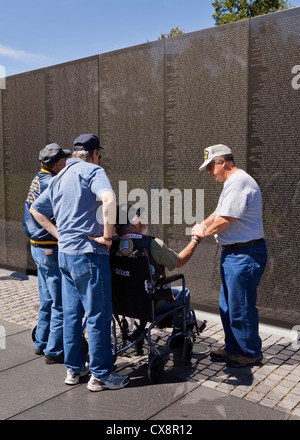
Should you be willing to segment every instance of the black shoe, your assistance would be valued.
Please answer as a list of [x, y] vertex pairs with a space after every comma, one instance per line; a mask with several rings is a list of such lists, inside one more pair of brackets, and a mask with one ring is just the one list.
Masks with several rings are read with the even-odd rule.
[[[183, 346], [185, 338], [184, 333], [183, 335], [182, 333], [177, 336], [173, 337], [170, 341], [170, 347], [173, 348], [178, 348]], [[182, 332], [182, 329], [173, 329], [172, 335]]]
[[35, 349], [35, 354], [40, 356], [43, 355], [44, 355], [44, 351], [39, 349]]
[[136, 343], [135, 346], [136, 351], [137, 355], [141, 356], [143, 355], [143, 351], [144, 339], [142, 339]]
[[45, 355], [45, 362], [48, 364], [57, 364], [55, 363], [63, 364], [64, 362], [64, 355], [62, 354], [58, 356], [53, 356]]

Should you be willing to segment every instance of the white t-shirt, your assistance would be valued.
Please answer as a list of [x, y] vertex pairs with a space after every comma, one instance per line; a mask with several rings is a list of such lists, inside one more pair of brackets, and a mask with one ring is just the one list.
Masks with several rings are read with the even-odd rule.
[[224, 182], [223, 190], [220, 196], [218, 205], [216, 211], [216, 219], [220, 216], [234, 217], [236, 219], [234, 223], [230, 225], [227, 229], [220, 233], [215, 235], [216, 241], [222, 245], [226, 245], [241, 242], [246, 242], [264, 237], [262, 214], [262, 198], [260, 189], [255, 180], [243, 170], [239, 169]]

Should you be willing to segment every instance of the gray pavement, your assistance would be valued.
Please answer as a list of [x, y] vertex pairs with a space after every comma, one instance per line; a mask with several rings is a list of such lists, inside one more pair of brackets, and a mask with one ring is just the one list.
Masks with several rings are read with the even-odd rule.
[[[207, 320], [207, 329], [196, 339], [191, 363], [186, 366], [177, 352], [172, 353], [165, 366], [165, 372], [158, 384], [151, 385], [147, 377], [147, 356], [138, 357], [133, 351], [118, 358], [116, 364], [117, 371], [129, 375], [131, 379], [129, 386], [121, 390], [92, 393], [86, 388], [88, 377], [84, 378], [78, 385], [70, 387], [64, 384], [66, 370], [64, 365], [47, 365], [43, 357], [35, 355], [31, 334], [32, 327], [36, 324], [38, 303], [37, 278], [33, 276], [26, 276], [0, 269], [0, 420], [99, 420], [106, 421], [105, 429], [117, 429], [125, 424], [131, 426], [130, 421], [148, 423], [146, 430], [153, 430], [152, 434], [156, 434], [155, 429], [168, 421], [182, 425], [187, 429], [189, 421], [192, 429], [196, 421], [209, 420], [300, 420], [300, 350], [293, 340], [292, 332], [274, 327], [260, 326], [260, 332], [263, 342], [264, 359], [260, 366], [238, 369], [210, 361], [209, 353], [201, 354], [198, 349], [206, 347], [207, 351], [224, 345], [222, 326], [218, 316], [197, 311], [197, 318]], [[164, 344], [169, 331], [156, 329], [158, 344]]]

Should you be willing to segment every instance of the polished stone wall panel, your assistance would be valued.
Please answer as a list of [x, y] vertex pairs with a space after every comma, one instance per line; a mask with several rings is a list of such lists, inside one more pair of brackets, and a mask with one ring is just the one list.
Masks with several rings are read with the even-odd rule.
[[250, 21], [250, 51], [249, 138], [248, 171], [258, 181], [263, 195], [264, 221], [265, 233], [268, 245], [269, 257], [268, 265], [260, 286], [259, 304], [266, 309], [277, 309], [283, 320], [293, 320], [295, 311], [300, 312], [299, 282], [300, 264], [299, 216], [300, 184], [299, 142], [300, 138], [299, 128], [300, 124], [300, 19], [299, 8], [280, 14], [273, 14]]
[[8, 77], [6, 81], [6, 89], [2, 91], [2, 111], [3, 145], [4, 184], [5, 204], [5, 233], [6, 259], [3, 264], [21, 269], [28, 266], [32, 267], [32, 260], [28, 250], [28, 239], [24, 233], [22, 223], [24, 208], [24, 203], [27, 196], [28, 189], [33, 177], [39, 169], [38, 152], [45, 144], [45, 96], [44, 69], [34, 72]]
[[98, 57], [96, 56], [72, 62], [47, 68], [45, 80], [46, 84], [46, 133], [47, 143], [56, 142], [60, 144], [62, 148], [67, 148], [72, 150], [73, 141], [79, 134], [93, 132], [98, 134], [98, 99], [99, 89], [98, 66]]
[[[215, 210], [223, 184], [215, 182], [206, 172], [199, 172], [199, 167], [203, 161], [203, 149], [209, 146], [220, 143], [228, 145], [232, 148], [237, 165], [245, 169], [246, 163], [248, 103], [248, 49], [249, 21], [242, 21], [229, 26], [222, 26], [166, 40], [166, 132], [165, 155], [165, 177], [166, 186], [170, 191], [174, 188], [193, 190], [192, 207], [187, 208], [195, 214], [195, 197], [197, 189], [204, 189], [204, 217], [208, 216]], [[206, 241], [195, 252], [197, 256], [192, 258], [184, 268], [193, 303], [217, 306], [220, 285], [219, 268], [220, 250], [213, 238]], [[188, 243], [189, 236], [185, 236], [187, 224], [178, 225], [173, 223], [165, 227], [169, 245], [179, 251]]]
[[[102, 145], [108, 149], [104, 153], [103, 165], [108, 174], [119, 201], [126, 202], [126, 194], [133, 204], [141, 198], [145, 200], [145, 210], [144, 215], [148, 217], [149, 229], [153, 235], [163, 236], [163, 227], [150, 220], [155, 218], [155, 214], [151, 215], [151, 189], [164, 188], [164, 41], [158, 41], [122, 50], [100, 55], [99, 65], [100, 85], [100, 137]], [[121, 200], [124, 193], [125, 200]]]

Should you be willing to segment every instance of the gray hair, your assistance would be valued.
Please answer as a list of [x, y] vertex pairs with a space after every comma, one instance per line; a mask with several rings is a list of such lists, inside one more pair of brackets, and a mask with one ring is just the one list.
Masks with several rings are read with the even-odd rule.
[[229, 164], [234, 166], [235, 165], [234, 158], [232, 154], [227, 154], [227, 155], [215, 157], [214, 160], [214, 162], [218, 164], [219, 162], [220, 164], [220, 159], [222, 158]]
[[93, 154], [93, 149], [92, 151], [80, 150], [78, 151], [74, 151], [72, 154], [72, 158], [76, 158], [81, 159], [87, 161], [91, 158]]

